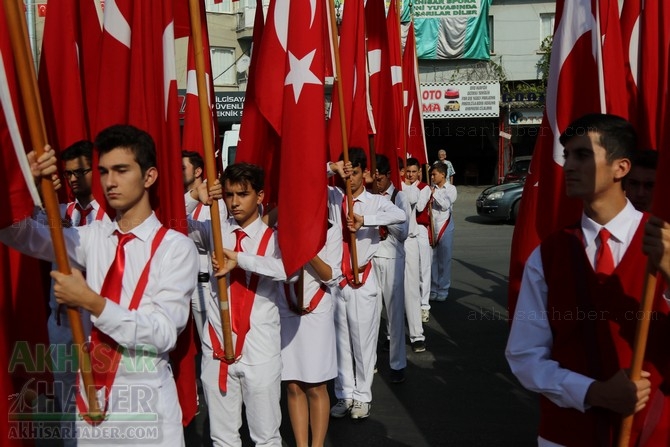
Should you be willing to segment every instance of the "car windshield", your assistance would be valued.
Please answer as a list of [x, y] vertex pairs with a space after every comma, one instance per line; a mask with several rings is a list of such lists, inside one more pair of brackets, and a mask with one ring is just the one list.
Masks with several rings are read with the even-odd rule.
[[520, 173], [527, 173], [530, 165], [530, 160], [517, 160], [513, 163], [515, 164], [512, 166], [511, 172]]

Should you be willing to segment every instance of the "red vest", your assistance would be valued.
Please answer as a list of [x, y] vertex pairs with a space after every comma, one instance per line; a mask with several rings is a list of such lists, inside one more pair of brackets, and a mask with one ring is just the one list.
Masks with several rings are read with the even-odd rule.
[[[641, 248], [645, 218], [639, 226], [629, 247], [612, 275], [603, 280], [598, 279], [586, 256], [582, 240], [581, 228], [577, 226], [555, 233], [542, 243], [541, 254], [548, 291], [547, 314], [553, 336], [552, 356], [562, 367], [598, 380], [607, 380], [620, 369], [631, 367], [632, 349], [647, 262]], [[639, 446], [670, 446], [670, 326], [668, 307], [661, 295], [657, 293], [644, 365], [643, 369], [652, 373], [652, 398], [645, 408], [634, 417], [630, 446], [637, 445], [638, 440], [643, 441]], [[613, 412], [598, 408], [591, 408], [584, 413], [572, 408], [561, 408], [541, 395], [540, 437], [567, 446], [612, 446], [617, 440], [621, 417]]]

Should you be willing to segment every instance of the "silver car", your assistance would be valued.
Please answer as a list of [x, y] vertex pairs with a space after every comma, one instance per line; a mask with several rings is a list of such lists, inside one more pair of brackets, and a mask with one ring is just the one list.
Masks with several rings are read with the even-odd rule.
[[500, 220], [505, 220], [513, 222], [516, 220], [524, 186], [524, 182], [515, 182], [513, 183], [505, 183], [487, 188], [480, 195], [476, 201], [476, 206], [478, 215]]

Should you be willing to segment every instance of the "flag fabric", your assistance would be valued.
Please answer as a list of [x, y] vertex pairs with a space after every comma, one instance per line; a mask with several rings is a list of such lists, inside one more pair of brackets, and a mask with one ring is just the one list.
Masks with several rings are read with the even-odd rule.
[[[49, 367], [37, 353], [36, 347], [48, 346], [46, 303], [39, 271], [39, 261], [23, 255], [0, 244], [0, 313], [2, 324], [2, 341], [0, 345], [0, 356], [7, 360], [8, 367], [0, 371], [0, 392], [3, 397], [0, 408], [8, 417], [0, 420], [0, 436], [4, 441], [3, 445], [11, 446], [28, 445], [19, 439], [20, 427], [10, 421], [12, 415], [20, 417], [32, 413], [32, 398], [52, 380], [49, 371]], [[30, 185], [37, 196], [27, 163], [21, 131], [25, 129], [22, 117], [17, 79], [4, 8], [0, 7], [0, 150], [3, 161], [0, 167], [0, 206], [3, 211], [0, 217], [0, 227], [5, 227], [31, 215], [35, 202], [29, 189]], [[22, 352], [23, 361], [17, 363], [10, 361], [16, 358], [16, 352]]]
[[[94, 121], [96, 131], [121, 123], [133, 125], [148, 132], [155, 141], [157, 153], [157, 167], [160, 174], [157, 182], [152, 189], [152, 205], [159, 219], [164, 225], [181, 232], [186, 232], [186, 223], [182, 184], [182, 171], [177, 98], [175, 57], [175, 20], [172, 2], [140, 2], [129, 0], [107, 0], [105, 4], [104, 23], [100, 57], [99, 102]], [[196, 350], [192, 336], [192, 329], [187, 326], [171, 356], [183, 418], [184, 425], [189, 423], [197, 411], [197, 395], [194, 357]], [[185, 25], [176, 28], [183, 31]]]
[[177, 97], [174, 40], [174, 20], [171, 2], [135, 2], [128, 0], [109, 0], [105, 3], [104, 26], [100, 59], [99, 103], [95, 119], [96, 132], [114, 124], [124, 123], [133, 125], [148, 132], [154, 139], [157, 150], [157, 166], [160, 173], [157, 183], [153, 188], [152, 202], [157, 215], [165, 225], [182, 232], [186, 231], [185, 214], [183, 201], [180, 142]]
[[405, 120], [407, 132], [406, 136], [407, 146], [407, 158], [413, 157], [417, 159], [422, 166], [428, 162], [426, 143], [422, 114], [422, 105], [416, 53], [416, 45], [414, 29], [414, 25], [410, 21], [402, 61], [403, 76], [402, 74], [404, 92], [406, 100], [405, 105]]
[[259, 69], [259, 53], [264, 31], [264, 20], [262, 0], [257, 0], [253, 33], [252, 49], [248, 81], [244, 101], [242, 118], [237, 149], [234, 161], [251, 163], [263, 167], [265, 175], [264, 198], [264, 205], [276, 204], [278, 200], [277, 191], [279, 180], [279, 140], [276, 132], [259, 110], [257, 99], [257, 76]]
[[380, 89], [381, 117], [374, 120], [379, 123], [375, 146], [376, 152], [387, 156], [391, 166], [391, 179], [395, 185], [400, 185], [400, 178], [398, 166], [398, 158], [405, 159], [407, 148], [403, 84], [401, 39], [397, 0], [391, 0], [386, 19], [386, 31], [387, 47], [382, 49], [381, 66], [382, 76], [380, 80]]
[[374, 135], [374, 148], [377, 153], [380, 142], [379, 128], [387, 127], [378, 125], [382, 122], [382, 115], [383, 107], [382, 86], [390, 85], [390, 68], [382, 70], [382, 66], [388, 67], [388, 38], [386, 30], [386, 16], [384, 0], [367, 0], [365, 7], [365, 23], [367, 42], [368, 94], [368, 104], [370, 116], [368, 120], [371, 124], [369, 128], [369, 134]]
[[[546, 235], [577, 220], [581, 211], [581, 201], [565, 197], [562, 169], [562, 146], [558, 140], [563, 130], [575, 119], [588, 113], [606, 112], [601, 108], [598, 57], [593, 50], [593, 35], [596, 31], [595, 22], [596, 10], [591, 0], [557, 1], [555, 27], [545, 112], [524, 189], [519, 214], [514, 232], [511, 249], [508, 300], [510, 319], [513, 316], [525, 262], [532, 251]], [[615, 4], [617, 0], [602, 0]], [[603, 91], [612, 91], [607, 85]]]
[[[189, 38], [187, 61], [187, 83], [184, 122], [182, 136], [182, 149], [197, 152], [204, 156], [203, 134], [200, 115], [199, 100], [197, 84], [195, 56], [192, 41], [192, 37]], [[200, 6], [200, 17], [202, 32], [202, 41], [201, 45], [205, 61], [205, 71], [206, 85], [208, 89], [208, 97], [209, 111], [211, 118], [212, 135], [213, 137], [212, 146], [216, 151], [216, 142], [218, 142], [218, 127], [212, 101], [215, 96], [212, 75], [211, 58], [206, 17], [203, 2], [199, 2]]]
[[664, 111], [667, 105], [665, 95], [668, 90], [668, 86], [670, 70], [668, 49], [670, 45], [670, 3], [658, 0], [644, 1], [639, 20], [640, 24], [639, 46], [645, 50], [639, 52], [637, 85], [638, 103], [638, 129], [641, 147], [661, 149], [664, 134], [667, 130], [666, 124], [663, 120]]
[[[338, 51], [340, 58], [340, 77], [336, 80], [332, 90], [332, 105], [328, 127], [328, 131], [331, 160], [337, 160], [343, 150], [340, 113], [340, 108], [344, 109], [345, 121], [344, 125], [346, 129], [348, 141], [348, 147], [358, 147], [368, 151], [369, 147], [368, 137], [369, 133], [368, 106], [367, 101], [367, 67], [365, 45], [365, 12], [363, 0], [352, 0], [344, 4]], [[338, 90], [338, 84], [342, 84], [344, 104], [340, 104]]]
[[[486, 60], [490, 59], [489, 45], [490, 39], [488, 28], [489, 10], [492, 0], [480, 0], [475, 10], [469, 5], [463, 6], [468, 10], [460, 12], [452, 11], [452, 15], [448, 17], [430, 17], [425, 14], [422, 7], [423, 2], [434, 7], [434, 2], [414, 1], [413, 8], [414, 8], [418, 58], [426, 59], [469, 59]], [[405, 2], [403, 17], [408, 17], [410, 4]]]
[[261, 113], [270, 123], [281, 138], [279, 167], [280, 175], [278, 189], [278, 239], [286, 272], [291, 275], [316, 255], [325, 242], [327, 193], [324, 169], [326, 162], [326, 140], [324, 74], [326, 62], [326, 47], [323, 30], [326, 26], [326, 1], [295, 0], [287, 6], [280, 1], [272, 1], [269, 6], [267, 18], [260, 47], [255, 84], [255, 97]]
[[49, 12], [46, 16], [42, 44], [41, 61], [39, 67], [39, 81], [40, 93], [49, 142], [55, 150], [59, 151], [78, 141], [92, 139], [90, 117], [96, 109], [98, 61], [102, 34], [102, 26], [99, 14], [99, 0], [62, 0], [49, 5]]
[[629, 107], [629, 119], [637, 129], [637, 124], [638, 94], [637, 90], [640, 41], [640, 19], [642, 8], [642, 0], [626, 0], [623, 4], [620, 17], [622, 40], [622, 44], [624, 59], [624, 67], [626, 79], [626, 89], [628, 93]]

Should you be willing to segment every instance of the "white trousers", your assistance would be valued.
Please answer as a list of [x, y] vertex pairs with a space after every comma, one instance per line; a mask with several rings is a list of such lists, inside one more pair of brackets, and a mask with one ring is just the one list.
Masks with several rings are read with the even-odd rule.
[[[390, 343], [389, 363], [391, 368], [397, 370], [405, 368], [407, 363], [405, 344], [405, 304], [403, 284], [405, 261], [403, 255], [396, 258], [373, 257], [373, 262], [378, 284], [378, 318], [381, 318], [382, 300], [386, 308], [387, 316], [387, 326], [386, 330]], [[375, 324], [379, 327], [379, 321]]]
[[454, 219], [452, 218], [437, 246], [433, 250], [433, 259], [431, 277], [430, 297], [444, 298], [448, 297], [451, 281], [451, 269], [453, 248], [454, 232]]
[[421, 341], [425, 340], [421, 315], [422, 302], [420, 267], [420, 243], [418, 237], [409, 237], [404, 241], [405, 251], [404, 291], [405, 295], [405, 312], [407, 320], [410, 342]]
[[242, 445], [239, 431], [242, 424], [242, 405], [246, 407], [246, 416], [251, 439], [257, 447], [265, 446], [282, 447], [282, 442], [279, 429], [281, 422], [280, 398], [281, 370], [281, 357], [277, 355], [267, 362], [256, 365], [247, 365], [240, 362], [229, 365], [227, 381], [227, 393], [221, 393], [219, 386], [219, 373], [220, 361], [212, 358], [212, 351], [203, 351], [201, 380], [208, 409], [210, 424], [210, 436], [214, 446], [238, 447]]
[[334, 293], [335, 303], [336, 343], [337, 348], [338, 374], [335, 380], [335, 394], [338, 399], [353, 399], [363, 402], [372, 402], [372, 393], [371, 389], [374, 375], [374, 367], [376, 360], [376, 343], [379, 327], [379, 313], [377, 295], [377, 284], [374, 268], [370, 272], [366, 282], [359, 289], [353, 289], [348, 285]]
[[430, 244], [427, 228], [419, 224], [417, 240], [419, 245], [419, 266], [421, 298], [421, 309], [429, 310], [431, 307], [429, 303], [431, 284], [431, 280], [433, 256], [433, 250]]

